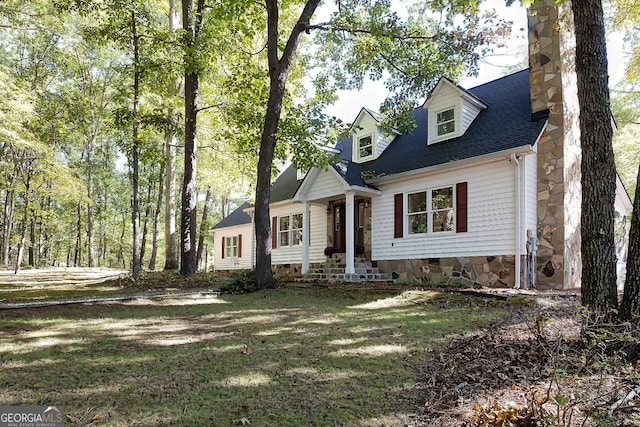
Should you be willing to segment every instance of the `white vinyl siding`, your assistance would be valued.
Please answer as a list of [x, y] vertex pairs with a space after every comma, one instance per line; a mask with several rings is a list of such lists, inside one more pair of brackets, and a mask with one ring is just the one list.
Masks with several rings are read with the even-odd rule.
[[[513, 253], [515, 221], [515, 193], [514, 168], [512, 163], [505, 159], [499, 161], [452, 171], [422, 176], [405, 181], [379, 186], [384, 195], [372, 199], [372, 260], [406, 259], [410, 253], [410, 258], [417, 258], [484, 255]], [[394, 238], [394, 194], [401, 193], [408, 194], [430, 188], [446, 187], [464, 181], [468, 182], [468, 231], [464, 233], [437, 233], [427, 236], [418, 234], [412, 235], [405, 234], [405, 238]], [[405, 202], [405, 217], [407, 212], [407, 207]]]
[[462, 119], [461, 134], [464, 134], [469, 127], [473, 121], [481, 111], [480, 107], [470, 102], [463, 99], [462, 106]]
[[[324, 251], [327, 241], [327, 221], [326, 206], [318, 205], [310, 205], [310, 232], [309, 261], [312, 263], [325, 261]], [[298, 245], [282, 247], [272, 249], [272, 264], [298, 264], [302, 263], [303, 251], [303, 244]], [[292, 203], [273, 206], [271, 206], [271, 216], [283, 217], [288, 216], [293, 212], [299, 212], [304, 211], [304, 205], [301, 203]]]
[[330, 165], [327, 170], [319, 169], [314, 179], [305, 196], [307, 200], [316, 200], [343, 194], [344, 192], [344, 183], [334, 170], [332, 170]]
[[[251, 269], [252, 256], [251, 255], [253, 234], [252, 233], [252, 225], [250, 223], [236, 226], [223, 228], [214, 230], [214, 270], [221, 270]], [[222, 241], [229, 237], [235, 237], [242, 236], [242, 252], [240, 257], [236, 257], [228, 256], [225, 252], [225, 257], [222, 259]], [[225, 242], [225, 250], [226, 248], [226, 240]]]

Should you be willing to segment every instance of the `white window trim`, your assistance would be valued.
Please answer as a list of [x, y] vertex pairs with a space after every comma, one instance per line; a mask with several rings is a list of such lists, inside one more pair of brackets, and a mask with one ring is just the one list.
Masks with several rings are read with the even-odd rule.
[[236, 235], [232, 236], [229, 236], [225, 237], [225, 258], [238, 258], [238, 245], [239, 237]]
[[[462, 105], [456, 103], [443, 108], [438, 109], [429, 115], [429, 129], [428, 133], [430, 137], [429, 144], [455, 138], [461, 135], [461, 130], [462, 124], [461, 115]], [[448, 111], [449, 110], [453, 110], [454, 120], [453, 118], [454, 126], [454, 131], [443, 135], [438, 136], [438, 126], [442, 124], [437, 123], [437, 118], [438, 114]]]
[[[376, 141], [375, 135], [373, 134], [368, 134], [356, 137], [355, 145], [356, 157], [358, 161], [373, 159], [375, 157]], [[371, 139], [371, 154], [367, 156], [360, 156], [360, 141], [368, 137]]]
[[[420, 236], [441, 236], [445, 235], [456, 234], [456, 208], [457, 204], [456, 197], [456, 185], [454, 184], [431, 187], [421, 190], [406, 192], [404, 195], [404, 223], [405, 237], [411, 238], [415, 236], [420, 239]], [[445, 209], [434, 210], [432, 204], [432, 195], [435, 190], [445, 189], [450, 187], [452, 190], [452, 205], [453, 215], [452, 230], [439, 231], [437, 232], [433, 231], [433, 216], [435, 212], [442, 211]], [[410, 220], [410, 215], [422, 214], [426, 212], [427, 218], [427, 233], [412, 233], [409, 218]], [[426, 211], [409, 212], [409, 195], [416, 194], [419, 193], [426, 193]]]
[[[299, 243], [294, 243], [296, 239], [294, 233], [298, 231], [303, 232], [304, 224], [303, 220], [299, 228], [293, 228], [293, 217], [299, 215], [304, 219], [303, 213], [299, 212], [286, 215], [279, 215], [277, 221], [278, 225], [277, 242], [277, 248], [283, 248], [298, 247], [302, 246], [302, 238]], [[289, 218], [289, 226], [287, 230], [281, 230], [280, 226], [281, 218]], [[288, 245], [282, 245], [281, 235], [288, 232]]]

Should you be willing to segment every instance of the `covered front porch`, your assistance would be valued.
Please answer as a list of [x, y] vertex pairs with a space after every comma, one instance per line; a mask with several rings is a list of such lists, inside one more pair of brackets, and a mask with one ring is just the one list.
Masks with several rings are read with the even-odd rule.
[[[309, 172], [296, 193], [295, 200], [304, 205], [303, 230], [311, 230], [311, 222], [324, 222], [320, 219], [310, 217], [311, 206], [322, 206], [326, 215], [325, 254], [330, 253], [343, 254], [344, 264], [344, 273], [350, 275], [356, 275], [356, 256], [364, 261], [371, 261], [371, 234], [372, 198], [382, 194], [379, 190], [357, 185], [349, 185], [341, 175], [333, 168], [326, 169], [314, 169]], [[309, 233], [303, 233], [303, 251], [301, 272], [305, 274], [309, 273], [310, 266], [309, 247]]]
[[[363, 262], [371, 260], [371, 213], [372, 207], [370, 194], [353, 191], [348, 191], [342, 194], [320, 200], [304, 201], [304, 211], [303, 220], [310, 223], [304, 224], [304, 229], [309, 230], [311, 221], [310, 208], [311, 204], [321, 204], [325, 206], [326, 220], [326, 238], [325, 255], [335, 254], [344, 260], [345, 267], [344, 274], [356, 274], [356, 257]], [[309, 242], [305, 241], [309, 232], [303, 235], [303, 246], [302, 274], [309, 273]]]

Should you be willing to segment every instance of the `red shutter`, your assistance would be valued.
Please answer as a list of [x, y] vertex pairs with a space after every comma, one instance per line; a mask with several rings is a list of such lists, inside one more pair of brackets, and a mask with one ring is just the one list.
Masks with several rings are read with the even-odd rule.
[[271, 232], [272, 236], [272, 249], [278, 248], [277, 247], [277, 238], [278, 234], [277, 225], [277, 217], [272, 217], [272, 228]]
[[238, 258], [242, 257], [242, 234], [238, 235]]
[[404, 196], [401, 192], [400, 194], [394, 194], [394, 238], [402, 238], [403, 236], [404, 213], [403, 204]]
[[224, 259], [225, 257], [225, 239], [223, 236], [221, 239], [222, 243], [221, 258]]
[[468, 212], [467, 203], [467, 182], [463, 182], [456, 185], [456, 232], [467, 232], [467, 210]]

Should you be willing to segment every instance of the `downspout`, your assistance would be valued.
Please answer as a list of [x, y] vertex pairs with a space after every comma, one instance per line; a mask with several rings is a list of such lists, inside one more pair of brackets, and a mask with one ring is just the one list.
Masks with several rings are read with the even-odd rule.
[[520, 185], [521, 178], [520, 163], [514, 152], [509, 158], [515, 163], [515, 274], [516, 272], [515, 281], [515, 288], [520, 290], [521, 286], [521, 219], [521, 183]]

